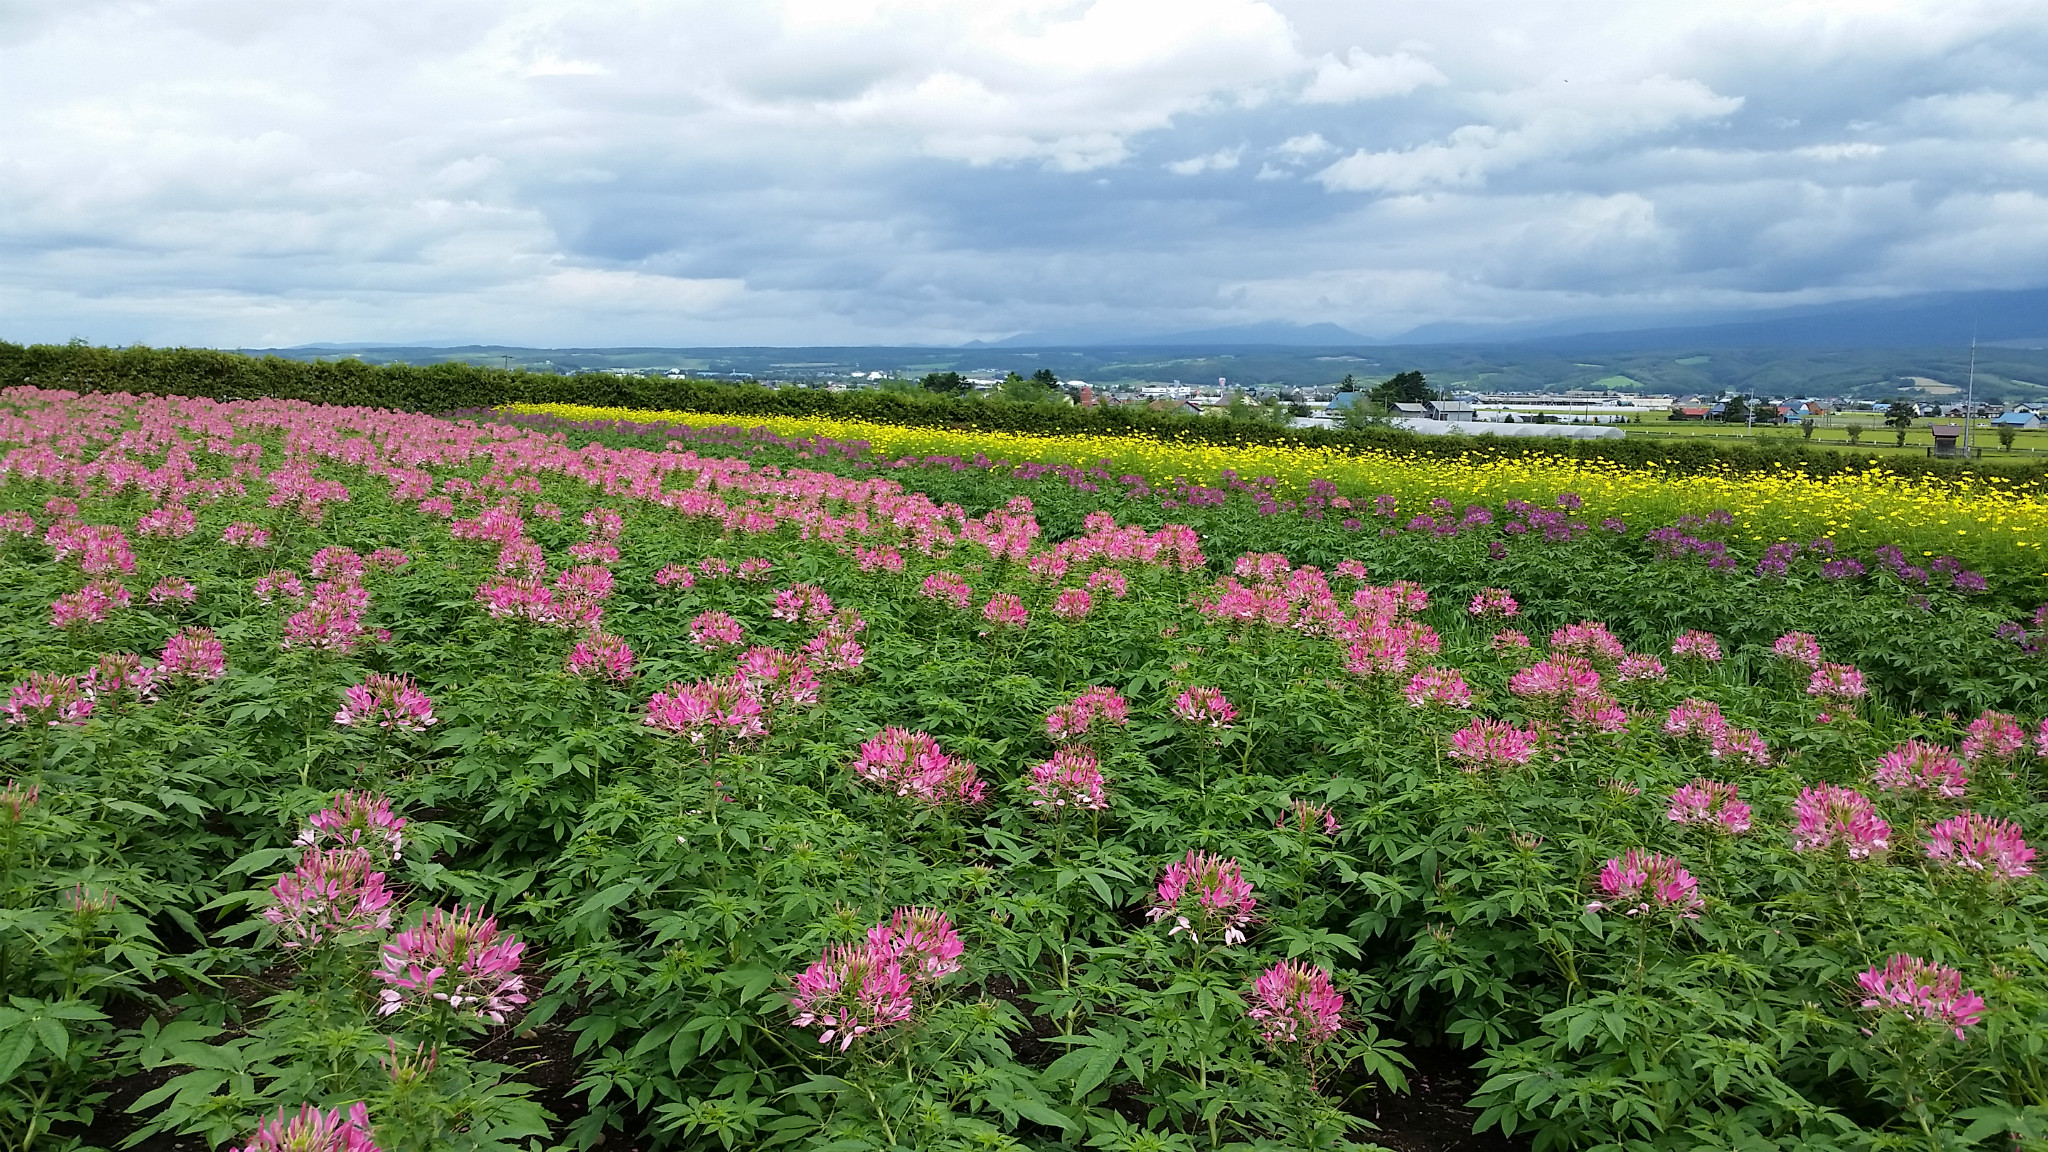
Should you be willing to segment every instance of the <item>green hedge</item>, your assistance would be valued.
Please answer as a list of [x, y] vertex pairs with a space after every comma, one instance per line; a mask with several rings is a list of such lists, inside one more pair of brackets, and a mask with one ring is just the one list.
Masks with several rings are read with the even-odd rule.
[[773, 389], [751, 385], [602, 375], [555, 376], [453, 363], [377, 366], [350, 359], [312, 362], [199, 349], [103, 348], [79, 344], [22, 346], [0, 341], [0, 386], [30, 385], [79, 391], [175, 394], [231, 400], [275, 397], [321, 403], [432, 412], [485, 408], [506, 403], [564, 403], [706, 412], [736, 417], [813, 416], [866, 420], [885, 424], [1046, 434], [1123, 434], [1224, 444], [1289, 443], [1349, 450], [1380, 449], [1421, 456], [1566, 456], [1688, 473], [1720, 469], [1756, 473], [1787, 466], [1822, 475], [1878, 469], [1918, 476], [1996, 475], [2033, 488], [2048, 480], [2048, 463], [1967, 462], [1911, 458], [1870, 458], [1793, 441], [1734, 446], [1692, 441], [1426, 436], [1384, 427], [1360, 430], [1288, 429], [1205, 417], [1171, 416], [1142, 409], [1017, 405], [927, 394]]

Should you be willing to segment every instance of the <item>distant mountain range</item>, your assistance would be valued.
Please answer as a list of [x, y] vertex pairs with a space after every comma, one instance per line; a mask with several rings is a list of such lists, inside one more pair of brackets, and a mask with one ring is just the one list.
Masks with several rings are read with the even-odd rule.
[[1374, 339], [1332, 323], [1301, 324], [1279, 321], [1147, 335], [1116, 334], [1103, 332], [1027, 333], [997, 341], [969, 343], [966, 348], [1019, 348], [1244, 346], [1349, 348], [1424, 345], [1535, 344], [1606, 351], [1688, 348], [1782, 347], [1839, 349], [1966, 346], [1974, 336], [1981, 343], [2048, 342], [2048, 289], [2027, 290], [1929, 294], [1748, 312], [1693, 313], [1646, 322], [1643, 317], [1595, 317], [1496, 325], [1450, 322], [1427, 324], [1389, 338]]

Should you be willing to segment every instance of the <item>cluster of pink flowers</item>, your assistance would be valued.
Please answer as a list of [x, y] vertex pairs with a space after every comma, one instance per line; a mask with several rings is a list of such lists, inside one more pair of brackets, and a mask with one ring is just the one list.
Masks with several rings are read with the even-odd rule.
[[1869, 800], [1856, 790], [1825, 783], [1802, 789], [1795, 801], [1794, 849], [1801, 852], [1841, 849], [1851, 859], [1863, 859], [1882, 854], [1889, 848], [1890, 826], [1880, 818]]
[[332, 849], [315, 848], [303, 854], [294, 870], [281, 876], [269, 891], [275, 903], [262, 914], [277, 930], [285, 948], [316, 947], [352, 934], [383, 930], [390, 925], [392, 895], [368, 850], [345, 847]]
[[930, 908], [902, 907], [869, 931], [863, 943], [834, 945], [795, 979], [791, 1000], [795, 1027], [820, 1027], [819, 1043], [828, 1045], [836, 1038], [843, 1053], [860, 1037], [909, 1021], [915, 1013], [918, 995], [961, 969], [964, 946], [946, 914]]
[[1532, 647], [1529, 637], [1520, 631], [1510, 629], [1498, 632], [1489, 638], [1488, 647], [1498, 655], [1505, 655], [1509, 653], [1517, 653], [1528, 650]]
[[281, 1107], [273, 1118], [261, 1122], [247, 1144], [234, 1152], [381, 1152], [374, 1141], [372, 1127], [365, 1104], [357, 1101], [344, 1113], [340, 1108], [324, 1111], [314, 1105], [303, 1105], [295, 1115], [288, 1117]]
[[189, 508], [179, 504], [172, 503], [163, 505], [142, 514], [138, 519], [137, 532], [141, 536], [166, 539], [182, 539], [192, 534], [196, 529], [196, 518]]
[[1420, 708], [1429, 707], [1462, 710], [1470, 707], [1473, 695], [1458, 669], [1432, 666], [1412, 676], [1405, 692], [1405, 698], [1411, 707]]
[[1662, 913], [1695, 920], [1704, 904], [1695, 879], [1676, 858], [1640, 849], [1631, 849], [1622, 856], [1607, 860], [1597, 879], [1598, 894], [1603, 898], [1587, 904], [1587, 911], [1615, 910], [1630, 916]]
[[2023, 754], [2027, 747], [2026, 735], [2013, 717], [2006, 714], [1987, 710], [1970, 724], [1959, 749], [1963, 760], [1974, 764], [1982, 760], [1997, 762], [2009, 761]]
[[1535, 731], [1518, 727], [1505, 721], [1481, 718], [1474, 720], [1451, 737], [1448, 753], [1467, 773], [1476, 773], [1489, 768], [1503, 769], [1527, 764], [1537, 751], [1538, 737]]
[[1575, 656], [1598, 665], [1609, 666], [1617, 663], [1627, 655], [1626, 647], [1601, 623], [1585, 621], [1558, 629], [1550, 636], [1551, 651], [1570, 657]]
[[353, 685], [344, 690], [342, 707], [335, 715], [335, 723], [345, 727], [370, 726], [402, 732], [422, 731], [436, 722], [431, 701], [407, 676], [371, 672], [362, 684]]
[[216, 681], [226, 673], [225, 648], [210, 629], [188, 627], [170, 636], [160, 658], [157, 670], [160, 676], [181, 678], [190, 681]]
[[656, 586], [663, 588], [675, 588], [680, 591], [688, 591], [695, 586], [695, 577], [688, 566], [672, 563], [663, 566], [654, 574], [653, 581]]
[[1149, 920], [1172, 919], [1169, 937], [1186, 931], [1193, 941], [1220, 935], [1224, 945], [1243, 943], [1256, 906], [1255, 891], [1236, 860], [1192, 850], [1182, 859], [1168, 865], [1157, 883], [1157, 901], [1147, 914]]
[[1584, 658], [1567, 655], [1543, 660], [1517, 672], [1509, 679], [1509, 691], [1515, 696], [1554, 702], [1561, 702], [1580, 695], [1600, 693], [1602, 686], [1600, 673]]
[[1773, 651], [1776, 656], [1789, 662], [1803, 665], [1810, 669], [1818, 669], [1824, 661], [1818, 639], [1811, 634], [1791, 631], [1774, 641]]
[[982, 608], [982, 617], [992, 629], [1011, 629], [1024, 627], [1028, 620], [1028, 612], [1020, 597], [1012, 593], [997, 593], [989, 598]]
[[780, 706], [807, 707], [818, 702], [822, 686], [805, 658], [766, 646], [756, 646], [743, 653], [736, 664], [735, 673], [750, 691], [762, 697], [771, 704]]
[[1265, 970], [1253, 983], [1247, 1016], [1259, 1024], [1262, 1041], [1273, 1047], [1299, 1048], [1306, 1059], [1312, 1051], [1334, 1040], [1343, 1029], [1343, 997], [1335, 990], [1330, 972], [1294, 961], [1283, 961]]
[[1180, 722], [1193, 726], [1205, 726], [1215, 729], [1228, 728], [1232, 726], [1237, 714], [1234, 707], [1218, 688], [1197, 686], [1185, 689], [1177, 697], [1172, 707], [1173, 714]]
[[920, 594], [925, 597], [947, 603], [956, 609], [966, 609], [973, 599], [973, 589], [967, 582], [948, 572], [938, 572], [926, 577], [920, 588]]
[[1679, 634], [1670, 650], [1675, 657], [1695, 659], [1707, 663], [1719, 663], [1723, 656], [1718, 638], [1714, 634], [1695, 630], [1687, 630]]
[[1604, 734], [1619, 734], [1627, 731], [1631, 721], [1630, 713], [1612, 698], [1600, 693], [1586, 693], [1573, 696], [1564, 716], [1575, 729]]
[[825, 621], [833, 615], [834, 605], [823, 589], [811, 584], [800, 583], [778, 590], [775, 594], [770, 614], [772, 618], [793, 623]]
[[395, 814], [387, 797], [372, 792], [343, 792], [335, 795], [329, 806], [314, 813], [294, 841], [297, 845], [318, 850], [333, 848], [358, 849], [365, 851], [381, 864], [396, 860], [403, 846], [407, 819]]
[[43, 539], [50, 548], [54, 558], [60, 561], [75, 558], [81, 571], [90, 576], [99, 576], [134, 572], [136, 564], [132, 550], [125, 536], [118, 528], [108, 525], [86, 525], [67, 518], [51, 525]]
[[852, 609], [843, 609], [806, 643], [802, 652], [804, 658], [825, 674], [858, 671], [865, 663], [865, 649], [857, 638], [866, 628], [866, 622]]
[[976, 806], [986, 799], [986, 782], [978, 778], [978, 768], [970, 761], [958, 760], [947, 754], [929, 734], [891, 726], [863, 743], [851, 767], [856, 776], [867, 784], [935, 806], [952, 805]]
[[604, 680], [620, 684], [630, 682], [634, 675], [635, 654], [626, 641], [619, 637], [600, 631], [594, 630], [579, 637], [565, 661], [565, 670], [569, 675], [588, 680]]
[[738, 645], [743, 642], [744, 630], [740, 622], [729, 614], [719, 611], [707, 611], [694, 618], [689, 625], [689, 632], [693, 643], [704, 650], [713, 651]]
[[1959, 798], [1965, 794], [1968, 781], [1962, 762], [1945, 747], [1911, 738], [1880, 757], [1872, 781], [1880, 791], [1916, 792], [1930, 793], [1946, 798]]
[[733, 747], [766, 733], [765, 708], [763, 702], [741, 677], [737, 676], [689, 683], [677, 681], [650, 696], [642, 723], [664, 735], [687, 737], [692, 745], [714, 751], [721, 747]]
[[1846, 707], [1868, 695], [1862, 672], [1853, 666], [1836, 663], [1824, 663], [1812, 671], [1807, 690], [1808, 695], [1819, 698], [1833, 706]]
[[64, 724], [81, 724], [93, 714], [94, 702], [76, 677], [35, 672], [25, 681], [16, 683], [10, 691], [6, 712], [9, 721], [16, 725], [43, 725], [54, 727]]
[[111, 610], [125, 608], [131, 604], [131, 596], [125, 586], [109, 578], [96, 578], [79, 590], [59, 596], [51, 605], [51, 626], [62, 631], [103, 622]]
[[1046, 732], [1056, 741], [1064, 743], [1085, 740], [1099, 723], [1103, 729], [1128, 725], [1129, 704], [1112, 688], [1097, 686], [1088, 689], [1069, 703], [1055, 707], [1045, 718]]
[[1092, 605], [1090, 592], [1080, 589], [1064, 589], [1056, 595], [1051, 611], [1061, 619], [1072, 621], [1084, 619], [1089, 615]]
[[1928, 858], [1944, 866], [1976, 872], [1992, 880], [2011, 880], [2032, 875], [2031, 863], [2036, 853], [2025, 841], [2016, 822], [1964, 812], [1935, 824], [1929, 831]]
[[1858, 983], [1867, 995], [1860, 1006], [1879, 1012], [1897, 1012], [1912, 1020], [1930, 1023], [1952, 1031], [1959, 1041], [1965, 1038], [1965, 1029], [1980, 1022], [1987, 1004], [1978, 993], [1964, 987], [1959, 970], [1901, 954], [1894, 954], [1883, 968], [1872, 967], [1858, 975]]
[[1670, 710], [1663, 725], [1664, 734], [1676, 738], [1697, 738], [1708, 740], [1710, 754], [1714, 759], [1745, 761], [1758, 767], [1770, 764], [1770, 754], [1760, 734], [1752, 730], [1739, 728], [1729, 723], [1714, 702], [1689, 699]]
[[1032, 807], [1050, 810], [1053, 815], [1061, 815], [1070, 810], [1102, 811], [1108, 807], [1106, 787], [1096, 753], [1087, 746], [1069, 745], [1058, 748], [1050, 759], [1033, 767], [1025, 789], [1035, 798], [1029, 802]]
[[153, 606], [174, 607], [180, 605], [190, 606], [196, 602], [198, 589], [191, 581], [176, 577], [166, 577], [161, 579], [146, 592], [146, 601]]
[[1739, 834], [1751, 830], [1752, 810], [1749, 804], [1738, 799], [1738, 786], [1701, 778], [1674, 791], [1667, 812], [1667, 819], [1674, 823], [1704, 826], [1716, 831], [1731, 834]]
[[84, 692], [95, 700], [120, 701], [125, 697], [140, 702], [148, 701], [155, 696], [155, 669], [143, 664], [139, 656], [128, 653], [103, 655], [85, 675], [82, 685]]
[[1486, 588], [1475, 594], [1468, 607], [1468, 612], [1471, 616], [1486, 618], [1510, 618], [1519, 614], [1518, 600], [1507, 590], [1498, 588]]
[[463, 906], [451, 914], [437, 907], [429, 909], [418, 926], [396, 932], [383, 946], [380, 967], [372, 974], [385, 985], [376, 1012], [388, 1016], [404, 1008], [433, 1009], [443, 1004], [450, 1013], [503, 1025], [508, 1014], [527, 1002], [519, 969], [525, 945], [510, 935], [500, 936], [495, 919]]
[[221, 541], [230, 546], [243, 548], [254, 551], [268, 548], [270, 541], [270, 534], [268, 530], [254, 524], [243, 522], [237, 522], [229, 525], [222, 533]]
[[1324, 806], [1302, 799], [1293, 799], [1276, 819], [1274, 827], [1281, 830], [1292, 829], [1303, 836], [1315, 833], [1335, 837], [1341, 830], [1341, 825], [1334, 813]]
[[885, 951], [901, 965], [914, 986], [934, 984], [962, 970], [964, 945], [947, 915], [939, 910], [920, 907], [899, 907], [885, 920], [869, 930], [867, 940], [870, 946]]
[[1667, 680], [1667, 672], [1662, 662], [1655, 656], [1644, 654], [1631, 654], [1624, 657], [1618, 664], [1615, 671], [1617, 681], [1623, 684], [1634, 683], [1659, 683]]

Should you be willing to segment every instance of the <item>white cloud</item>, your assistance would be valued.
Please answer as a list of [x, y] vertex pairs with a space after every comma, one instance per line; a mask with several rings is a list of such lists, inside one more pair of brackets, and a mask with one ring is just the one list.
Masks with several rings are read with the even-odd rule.
[[1404, 95], [1422, 87], [1449, 84], [1448, 78], [1434, 65], [1404, 51], [1385, 56], [1375, 56], [1354, 45], [1342, 61], [1333, 55], [1325, 55], [1318, 61], [1313, 78], [1300, 97], [1303, 102], [1314, 104], [1342, 104], [1390, 96]]
[[1316, 156], [1331, 151], [1334, 147], [1316, 131], [1287, 138], [1275, 147], [1273, 151], [1293, 160], [1300, 160]]
[[1227, 171], [1238, 167], [1244, 148], [1239, 146], [1219, 150], [1202, 155], [1166, 164], [1165, 168], [1176, 175], [1191, 176], [1211, 171]]

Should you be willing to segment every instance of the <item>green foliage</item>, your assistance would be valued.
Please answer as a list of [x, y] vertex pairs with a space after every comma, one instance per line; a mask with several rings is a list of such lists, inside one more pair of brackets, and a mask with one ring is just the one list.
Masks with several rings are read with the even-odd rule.
[[954, 371], [928, 373], [921, 381], [921, 385], [926, 391], [938, 394], [952, 396], [964, 395], [973, 389], [971, 383], [959, 373]]
[[1420, 403], [1437, 398], [1435, 392], [1429, 387], [1423, 374], [1414, 370], [1409, 370], [1397, 374], [1373, 387], [1370, 392], [1371, 399], [1385, 409], [1396, 403]]
[[1887, 426], [1903, 431], [1911, 428], [1918, 415], [1917, 407], [1910, 402], [1895, 399], [1888, 406], [1883, 422]]

